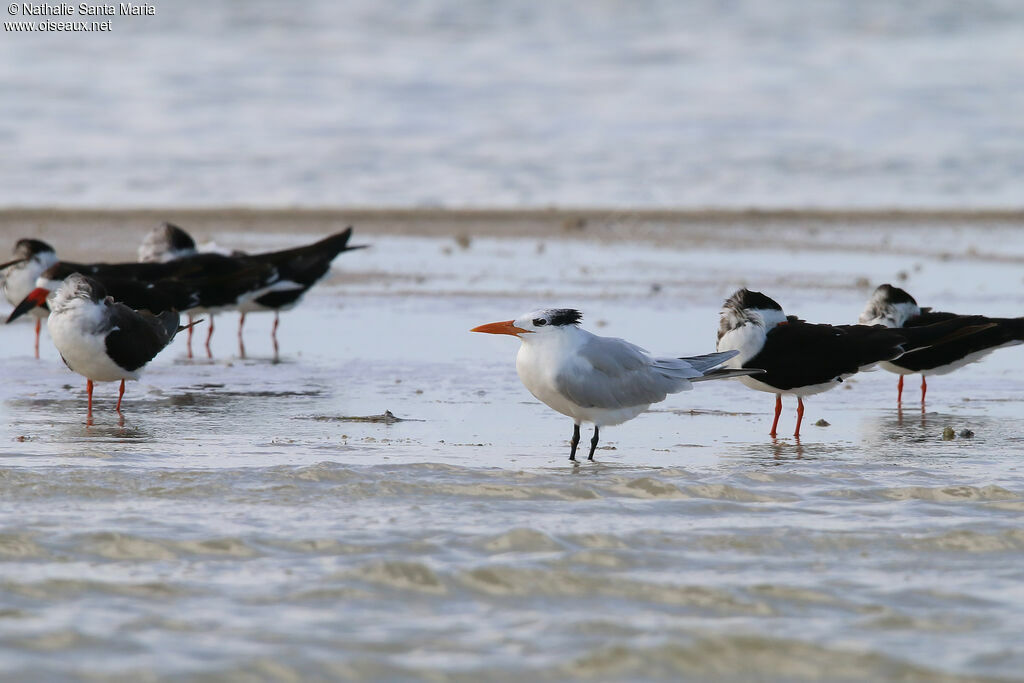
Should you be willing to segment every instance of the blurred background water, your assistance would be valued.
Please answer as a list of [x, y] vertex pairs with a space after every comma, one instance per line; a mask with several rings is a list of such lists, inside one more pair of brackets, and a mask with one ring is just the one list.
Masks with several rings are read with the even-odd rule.
[[954, 1], [803, 2], [797, 0], [528, 2], [310, 0], [304, 3], [174, 1], [157, 3], [154, 17], [113, 17], [110, 33], [4, 33], [0, 50], [0, 205], [143, 205], [658, 206], [1019, 207], [1024, 175], [1024, 6], [1015, 0]]

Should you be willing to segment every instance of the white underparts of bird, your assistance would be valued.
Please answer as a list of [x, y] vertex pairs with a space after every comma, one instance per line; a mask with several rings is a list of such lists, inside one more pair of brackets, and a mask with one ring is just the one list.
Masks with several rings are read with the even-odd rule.
[[517, 336], [522, 342], [517, 355], [516, 366], [519, 377], [531, 394], [554, 410], [571, 418], [574, 424], [570, 460], [574, 460], [580, 437], [580, 425], [585, 422], [595, 424], [588, 460], [592, 460], [599, 441], [599, 428], [623, 423], [646, 411], [651, 404], [664, 400], [667, 395], [689, 390], [695, 382], [756, 374], [757, 369], [726, 369], [717, 367], [737, 354], [737, 350], [692, 357], [656, 357], [626, 340], [595, 335], [578, 327], [583, 315], [575, 309], [544, 309], [525, 314], [517, 319], [481, 325], [470, 331]]
[[876, 289], [859, 318], [860, 324], [877, 325], [900, 329], [926, 326], [943, 323], [952, 325], [965, 334], [956, 334], [943, 343], [938, 343], [923, 349], [909, 352], [896, 360], [879, 363], [881, 368], [899, 375], [897, 403], [901, 403], [905, 374], [921, 374], [921, 404], [924, 405], [927, 388], [927, 376], [946, 374], [982, 359], [994, 350], [1024, 342], [1024, 318], [999, 318], [934, 311], [930, 308], [918, 306], [916, 300], [905, 290], [885, 283]]
[[[15, 259], [0, 265], [0, 289], [11, 304], [16, 306], [28, 296], [35, 288], [37, 278], [48, 268], [57, 262], [56, 251], [48, 244], [36, 239], [19, 239], [14, 250]], [[39, 338], [42, 320], [48, 315], [45, 309], [34, 310], [30, 311], [35, 321], [35, 357], [39, 358]]]
[[794, 436], [799, 437], [804, 408], [803, 397], [830, 390], [849, 377], [882, 361], [892, 361], [908, 352], [971, 333], [971, 329], [961, 330], [949, 322], [912, 329], [891, 329], [877, 325], [842, 325], [812, 324], [786, 314], [778, 303], [762, 293], [741, 289], [725, 301], [721, 312], [717, 346], [719, 351], [735, 350], [739, 353], [725, 364], [729, 367], [754, 367], [766, 370], [763, 375], [743, 377], [740, 382], [753, 389], [776, 394], [775, 415], [770, 436], [776, 436], [783, 394], [798, 396], [797, 422]]
[[179, 327], [179, 314], [168, 310], [158, 315], [134, 310], [108, 297], [102, 285], [88, 277], [76, 273], [68, 276], [49, 299], [50, 314], [47, 322], [50, 335], [63, 360], [69, 368], [87, 379], [88, 411], [91, 418], [93, 382], [121, 381], [117, 408], [119, 414], [126, 380], [137, 380], [143, 367], [163, 349], [183, 327]]

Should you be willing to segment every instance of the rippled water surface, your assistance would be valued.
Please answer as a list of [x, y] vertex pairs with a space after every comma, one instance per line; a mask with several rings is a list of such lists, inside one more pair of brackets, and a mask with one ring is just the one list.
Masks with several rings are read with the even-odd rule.
[[[514, 375], [515, 340], [469, 334], [475, 324], [509, 318], [539, 304], [576, 304], [591, 330], [632, 339], [657, 352], [710, 352], [721, 299], [741, 283], [768, 291], [793, 313], [829, 323], [855, 320], [873, 284], [907, 274], [905, 284], [924, 304], [996, 315], [1020, 314], [1023, 242], [1014, 231], [961, 230], [892, 234], [897, 248], [871, 252], [850, 232], [818, 233], [807, 249], [735, 248], [723, 243], [685, 249], [569, 240], [371, 238], [374, 248], [338, 258], [332, 278], [281, 321], [281, 362], [272, 362], [268, 317], [249, 317], [245, 360], [237, 354], [234, 315], [218, 317], [212, 358], [187, 359], [182, 338], [127, 389], [124, 425], [113, 411], [117, 387], [99, 384], [94, 425], [85, 425], [84, 380], [66, 370], [44, 337], [42, 360], [32, 360], [29, 325], [0, 327], [3, 378], [0, 387], [0, 668], [4, 677], [140, 680], [148, 677], [237, 679], [420, 678], [443, 680], [690, 679], [1012, 680], [1024, 669], [1024, 474], [1023, 349], [1006, 349], [961, 372], [932, 380], [923, 412], [911, 381], [902, 413], [895, 406], [895, 376], [875, 371], [809, 401], [804, 438], [768, 438], [772, 397], [729, 382], [700, 385], [627, 424], [606, 430], [594, 464], [566, 460], [572, 423], [533, 400]], [[223, 234], [218, 242], [269, 248], [309, 237]], [[943, 427], [973, 430], [974, 437], [942, 441]], [[355, 421], [389, 410], [404, 422]], [[793, 408], [787, 401], [782, 433], [792, 430]]]

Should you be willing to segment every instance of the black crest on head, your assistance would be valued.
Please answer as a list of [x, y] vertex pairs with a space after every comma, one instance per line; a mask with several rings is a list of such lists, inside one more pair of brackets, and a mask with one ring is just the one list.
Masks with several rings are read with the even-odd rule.
[[24, 238], [17, 241], [14, 252], [17, 254], [22, 254], [26, 257], [34, 256], [39, 253], [48, 252], [55, 252], [55, 249], [47, 243], [40, 240], [29, 238]]
[[192, 237], [183, 229], [169, 222], [164, 222], [163, 227], [169, 244], [173, 250], [194, 250], [196, 245]]
[[881, 298], [887, 302], [892, 304], [909, 303], [916, 306], [917, 302], [909, 293], [902, 289], [888, 284], [883, 284], [878, 287], [875, 292], [875, 296]]
[[775, 310], [782, 311], [782, 307], [774, 300], [760, 292], [752, 291], [745, 288], [739, 290], [726, 300], [724, 307], [739, 310]]
[[578, 325], [582, 318], [582, 313], [575, 309], [550, 309], [543, 312], [543, 317], [533, 321], [536, 325], [538, 320], [544, 320], [546, 324], [555, 326]]

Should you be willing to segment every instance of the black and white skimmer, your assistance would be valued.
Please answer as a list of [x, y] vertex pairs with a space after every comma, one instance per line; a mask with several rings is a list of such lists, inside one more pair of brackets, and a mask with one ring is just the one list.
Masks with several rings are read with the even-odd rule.
[[[193, 238], [179, 226], [167, 223], [148, 234], [139, 251], [140, 260], [166, 262], [189, 257], [200, 252], [228, 255], [249, 263], [272, 267], [277, 273], [271, 284], [260, 286], [260, 291], [252, 290], [254, 295], [239, 301], [234, 308], [240, 312], [238, 335], [240, 355], [245, 356], [243, 332], [247, 312], [273, 311], [275, 315], [271, 336], [276, 356], [279, 349], [276, 335], [279, 324], [279, 312], [293, 308], [308, 290], [327, 273], [333, 259], [342, 252], [365, 248], [365, 245], [349, 246], [348, 242], [352, 234], [352, 227], [311, 244], [285, 250], [252, 254], [239, 251], [227, 251], [213, 244], [197, 247]], [[210, 314], [206, 347], [209, 356], [211, 336], [214, 330], [213, 315], [216, 311], [203, 311]]]
[[246, 252], [238, 250], [224, 248], [211, 241], [198, 245], [191, 235], [181, 227], [169, 222], [164, 222], [149, 232], [143, 240], [138, 249], [138, 262], [167, 262], [201, 253], [212, 253], [236, 257], [245, 256]]
[[166, 221], [149, 232], [143, 240], [138, 249], [138, 261], [161, 263], [193, 255], [199, 251], [194, 240], [186, 231], [171, 223]]
[[[111, 298], [136, 310], [146, 310], [152, 313], [159, 313], [165, 311], [184, 311], [198, 306], [201, 299], [199, 288], [174, 279], [168, 279], [150, 283], [132, 279], [92, 276], [92, 279], [99, 283]], [[58, 265], [46, 271], [36, 280], [36, 286], [14, 309], [7, 319], [7, 323], [12, 322], [20, 316], [30, 312], [37, 316], [46, 316], [49, 311], [47, 300], [51, 291], [58, 289], [66, 276], [56, 277]]]
[[188, 313], [191, 320], [196, 314], [233, 310], [255, 297], [274, 291], [281, 276], [273, 265], [205, 252], [166, 262], [87, 264], [59, 261], [43, 272], [36, 280], [36, 288], [18, 304], [6, 322], [10, 322], [29, 310], [38, 311], [44, 308], [47, 295], [58, 288], [63, 280], [72, 273], [84, 274], [98, 281], [114, 299], [136, 309], [146, 309], [152, 312], [171, 310]]
[[517, 319], [481, 325], [470, 331], [517, 336], [522, 342], [517, 355], [516, 368], [521, 381], [535, 397], [556, 411], [573, 419], [574, 426], [569, 459], [574, 461], [580, 437], [580, 427], [583, 422], [594, 423], [594, 430], [588, 460], [593, 460], [601, 427], [620, 424], [646, 411], [651, 404], [664, 400], [668, 395], [691, 389], [694, 382], [743, 376], [759, 373], [757, 369], [725, 369], [716, 367], [739, 353], [732, 351], [682, 358], [653, 356], [643, 349], [622, 339], [597, 336], [580, 328], [581, 313], [573, 309], [544, 309], [525, 314]]
[[770, 435], [776, 437], [783, 395], [794, 395], [798, 397], [797, 420], [794, 436], [799, 437], [804, 410], [803, 397], [833, 389], [847, 378], [880, 362], [894, 360], [910, 350], [923, 347], [945, 336], [958, 334], [954, 327], [942, 324], [912, 329], [896, 330], [880, 326], [811, 324], [786, 314], [778, 303], [763, 293], [740, 289], [727, 299], [721, 312], [717, 347], [719, 351], [739, 351], [725, 366], [737, 368], [751, 367], [764, 369], [766, 373], [739, 379], [749, 388], [776, 394], [775, 414]]
[[308, 245], [286, 250], [253, 254], [245, 257], [255, 262], [273, 266], [280, 277], [271, 290], [239, 305], [238, 309], [241, 315], [239, 323], [239, 346], [243, 350], [242, 333], [246, 312], [274, 311], [274, 320], [272, 331], [272, 340], [276, 357], [278, 350], [277, 332], [280, 312], [294, 308], [310, 288], [326, 275], [333, 260], [341, 253], [366, 248], [367, 245], [347, 245], [354, 229], [350, 225], [345, 230]]
[[175, 335], [184, 328], [179, 325], [179, 313], [166, 311], [158, 315], [134, 310], [123, 304], [114, 302], [97, 281], [79, 274], [70, 274], [50, 298], [49, 333], [63, 360], [69, 368], [87, 378], [88, 412], [91, 419], [94, 382], [121, 381], [116, 411], [120, 414], [126, 379], [137, 380], [143, 367], [168, 345]]
[[903, 289], [885, 283], [876, 289], [859, 318], [861, 324], [882, 325], [891, 328], [912, 328], [948, 322], [963, 328], [976, 328], [974, 333], [957, 337], [945, 343], [938, 343], [927, 348], [907, 353], [897, 359], [880, 363], [883, 369], [898, 374], [898, 404], [902, 399], [904, 376], [910, 374], [921, 374], [921, 403], [924, 404], [927, 390], [926, 376], [946, 374], [981, 359], [996, 349], [1024, 343], [1024, 317], [1010, 318], [993, 318], [934, 311], [930, 307], [920, 308], [915, 299]]
[[[13, 251], [16, 259], [0, 265], [0, 288], [7, 299], [12, 305], [17, 305], [26, 298], [35, 287], [37, 278], [48, 268], [57, 262], [57, 255], [52, 246], [40, 240], [26, 238], [18, 240]], [[35, 357], [39, 358], [39, 340], [41, 323], [47, 314], [45, 310], [33, 310], [32, 315], [35, 320], [35, 338], [34, 351]]]

